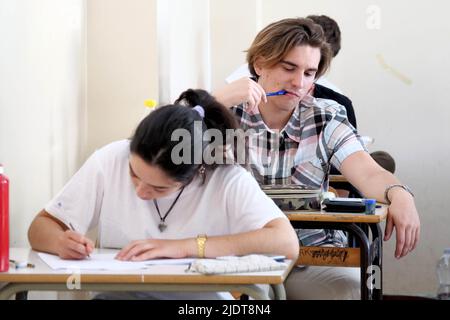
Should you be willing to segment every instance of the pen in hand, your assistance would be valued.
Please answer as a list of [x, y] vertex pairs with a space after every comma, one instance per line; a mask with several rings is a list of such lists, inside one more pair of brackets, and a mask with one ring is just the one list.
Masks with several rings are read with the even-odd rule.
[[[89, 251], [88, 253], [87, 243], [84, 244], [86, 250], [86, 254], [88, 258], [90, 258]], [[77, 232], [71, 223], [69, 221], [69, 226], [72, 231]]]

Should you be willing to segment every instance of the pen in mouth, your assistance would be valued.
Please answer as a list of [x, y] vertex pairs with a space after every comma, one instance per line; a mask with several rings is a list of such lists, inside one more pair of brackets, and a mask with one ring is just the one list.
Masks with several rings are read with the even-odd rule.
[[284, 90], [279, 90], [279, 91], [267, 93], [266, 96], [268, 97], [273, 96], [284, 95], [288, 92]]

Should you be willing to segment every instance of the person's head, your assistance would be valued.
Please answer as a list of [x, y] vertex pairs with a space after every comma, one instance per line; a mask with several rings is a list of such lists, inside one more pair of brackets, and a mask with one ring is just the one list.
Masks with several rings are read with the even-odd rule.
[[325, 39], [322, 28], [311, 20], [303, 18], [289, 18], [272, 23], [259, 32], [247, 52], [247, 60], [251, 74], [255, 77], [266, 92], [285, 90], [289, 93], [272, 100], [277, 107], [292, 109], [308, 94], [313, 85], [314, 81], [326, 72], [329, 66], [331, 58], [331, 50]]
[[[189, 89], [180, 95], [175, 104], [159, 107], [142, 120], [135, 131], [130, 144], [130, 174], [138, 196], [143, 199], [148, 200], [165, 196], [178, 190], [189, 183], [199, 174], [204, 173], [206, 168], [214, 166], [194, 159], [196, 146], [203, 151], [208, 142], [203, 141], [203, 133], [208, 129], [218, 129], [223, 135], [225, 144], [226, 129], [237, 129], [237, 123], [233, 115], [211, 95], [203, 90], [195, 90]], [[178, 164], [173, 158], [173, 150], [180, 147], [180, 141], [173, 138], [172, 134], [178, 129], [182, 129], [190, 134], [190, 138], [182, 143], [188, 143], [187, 147], [180, 150], [181, 154], [184, 150], [189, 150], [189, 154], [181, 155], [188, 160]]]
[[339, 52], [341, 48], [341, 32], [339, 27], [336, 21], [329, 17], [325, 15], [311, 15], [306, 18], [310, 19], [321, 26], [324, 32], [326, 40], [329, 44], [332, 50], [333, 57], [335, 57]]
[[373, 159], [383, 168], [388, 171], [392, 173], [395, 173], [396, 166], [394, 158], [388, 153], [384, 151], [375, 151], [370, 154]]

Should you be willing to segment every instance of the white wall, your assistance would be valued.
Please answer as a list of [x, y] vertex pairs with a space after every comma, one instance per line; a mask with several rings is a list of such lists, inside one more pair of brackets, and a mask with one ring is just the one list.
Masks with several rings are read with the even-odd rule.
[[[450, 210], [446, 203], [448, 187], [450, 180], [450, 125], [450, 109], [447, 104], [450, 99], [450, 85], [448, 81], [450, 48], [450, 23], [448, 19], [449, 3], [443, 0], [429, 2], [400, 0], [390, 1], [342, 0], [338, 2], [329, 0], [306, 1], [286, 0], [263, 0], [261, 10], [263, 25], [282, 18], [315, 14], [326, 14], [336, 19], [341, 28], [343, 40], [341, 51], [333, 63], [328, 77], [352, 99], [356, 111], [360, 133], [376, 138], [372, 150], [386, 150], [393, 155], [397, 163], [397, 175], [405, 183], [411, 186], [415, 192], [422, 225], [421, 241], [418, 248], [406, 257], [398, 261], [393, 258], [395, 238], [385, 244], [384, 259], [385, 291], [392, 293], [411, 293], [432, 292], [436, 290], [435, 264], [443, 249], [450, 246]], [[228, 28], [211, 34], [220, 50], [213, 49], [212, 61], [225, 61], [213, 66], [213, 83], [217, 86], [234, 68], [243, 62], [243, 52], [250, 44], [250, 36], [258, 10], [257, 5], [247, 9], [247, 19], [236, 20], [235, 7], [224, 0], [218, 0], [216, 15], [221, 18], [211, 22]], [[379, 12], [379, 30], [377, 24]]]
[[[81, 160], [81, 151], [85, 144], [86, 107], [85, 100], [85, 0], [19, 0], [0, 0], [0, 161], [5, 165], [6, 173], [10, 179], [10, 246], [28, 246], [27, 235], [28, 226], [35, 215], [62, 186], [78, 167]], [[33, 293], [28, 298], [33, 299], [56, 299], [56, 293]]]
[[244, 1], [238, 0], [213, 0], [210, 5], [211, 9], [211, 47], [212, 89], [217, 88], [224, 84], [224, 79], [238, 66], [245, 62], [246, 53], [243, 51], [247, 50], [257, 33], [263, 25], [262, 20], [262, 0], [248, 0]]
[[157, 0], [157, 7], [158, 48], [159, 68], [159, 104], [163, 105], [171, 103], [177, 99], [182, 92], [189, 88], [203, 88], [210, 91], [211, 76], [210, 45], [210, 0]]
[[29, 224], [36, 213], [41, 210], [50, 197], [57, 192], [78, 167], [84, 134], [83, 130], [85, 109], [84, 92], [85, 85], [84, 0], [68, 0], [64, 1], [52, 0], [27, 0], [15, 1], [1, 0], [0, 6], [0, 162], [4, 163], [6, 172], [10, 179], [10, 202], [11, 246], [28, 246], [26, 234]]

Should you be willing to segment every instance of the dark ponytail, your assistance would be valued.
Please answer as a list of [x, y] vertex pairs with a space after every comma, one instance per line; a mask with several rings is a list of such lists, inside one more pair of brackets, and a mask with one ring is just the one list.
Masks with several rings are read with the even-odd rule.
[[223, 134], [224, 139], [225, 137], [225, 129], [234, 129], [238, 128], [238, 124], [234, 115], [205, 90], [197, 89], [198, 90], [189, 89], [182, 93], [175, 102], [177, 104], [181, 104], [183, 103], [192, 108], [198, 105], [202, 106], [206, 112], [203, 121], [205, 122], [207, 129], [219, 129]]
[[[218, 129], [222, 136], [223, 145], [227, 143], [226, 134], [226, 129], [235, 129], [239, 126], [232, 113], [221, 104], [205, 90], [197, 90], [189, 89], [181, 94], [174, 104], [159, 107], [142, 120], [138, 126], [131, 140], [130, 151], [143, 159], [146, 163], [157, 166], [173, 179], [186, 184], [192, 181], [202, 166], [206, 168], [213, 168], [218, 164], [206, 164], [202, 159], [194, 159], [195, 142], [200, 143], [201, 155], [210, 141], [203, 141], [203, 135], [207, 129]], [[172, 160], [172, 151], [180, 146], [180, 141], [172, 141], [172, 135], [176, 129], [185, 129], [191, 136], [187, 150], [189, 154], [184, 154], [181, 150], [181, 156], [187, 161], [177, 164]], [[191, 109], [200, 105], [204, 111], [204, 117], [196, 110]]]

